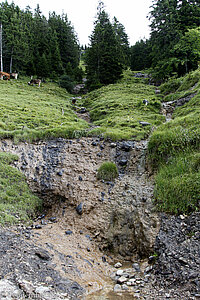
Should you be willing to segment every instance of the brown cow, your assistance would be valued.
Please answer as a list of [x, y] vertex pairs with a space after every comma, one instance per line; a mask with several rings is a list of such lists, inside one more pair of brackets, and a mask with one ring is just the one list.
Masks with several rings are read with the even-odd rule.
[[5, 79], [6, 80], [10, 80], [10, 74], [9, 74], [5, 72], [0, 72], [0, 78], [1, 80]]
[[28, 81], [28, 85], [33, 85], [38, 84], [39, 88], [40, 87], [41, 81], [40, 79], [31, 79], [29, 83]]

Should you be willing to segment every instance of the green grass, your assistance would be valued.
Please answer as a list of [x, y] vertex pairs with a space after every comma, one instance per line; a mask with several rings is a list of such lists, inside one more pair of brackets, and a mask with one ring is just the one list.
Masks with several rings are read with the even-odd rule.
[[20, 222], [29, 222], [30, 220], [38, 209], [41, 208], [42, 202], [39, 198], [32, 193], [27, 185], [25, 176], [15, 168], [9, 165], [14, 161], [18, 159], [17, 155], [13, 155], [8, 153], [0, 153], [0, 224], [12, 224]]
[[199, 209], [200, 195], [200, 152], [194, 152], [192, 153], [181, 153], [175, 156], [165, 165], [161, 167], [158, 173], [155, 178], [156, 187], [154, 195], [156, 200], [156, 204], [158, 209], [164, 211], [176, 213], [189, 213]]
[[[93, 130], [90, 134], [101, 133], [104, 137], [108, 137], [114, 140], [118, 140], [125, 139], [123, 140], [133, 139], [138, 140], [147, 138], [151, 131], [153, 126], [157, 126], [163, 122], [164, 117], [160, 115], [160, 109], [161, 105], [159, 100], [155, 95], [155, 87], [145, 84], [145, 79], [133, 78], [133, 72], [127, 71], [126, 72], [123, 79], [119, 83], [103, 87], [88, 94], [84, 99], [83, 105], [89, 109], [92, 122], [99, 127]], [[147, 122], [152, 125], [142, 126], [139, 122], [141, 121]], [[148, 105], [143, 104], [144, 99], [149, 101]]]
[[188, 213], [199, 208], [200, 194], [200, 169], [199, 171], [200, 151], [200, 70], [197, 70], [180, 79], [174, 79], [160, 87], [162, 92], [166, 95], [163, 100], [168, 101], [170, 95], [170, 100], [175, 100], [195, 92], [196, 94], [189, 102], [182, 106], [175, 109], [173, 116], [173, 120], [158, 127], [151, 136], [148, 146], [148, 161], [151, 167], [156, 173], [156, 182], [155, 197], [158, 208], [165, 211], [176, 213]]
[[110, 162], [109, 161], [107, 162], [102, 163], [102, 164], [99, 168], [97, 174], [97, 178], [100, 180], [113, 181], [114, 179], [118, 177], [118, 170], [116, 165], [114, 164], [116, 163]]
[[86, 129], [90, 126], [83, 120], [78, 118], [73, 111], [70, 99], [71, 96], [65, 90], [60, 88], [55, 83], [45, 83], [39, 88], [36, 86], [27, 86], [28, 78], [27, 80], [9, 81], [11, 82], [0, 81], [0, 104], [1, 108], [0, 113], [0, 138], [14, 138], [16, 141], [21, 140], [25, 140], [32, 141], [42, 139], [47, 139], [61, 137], [71, 138], [77, 135], [85, 135]]

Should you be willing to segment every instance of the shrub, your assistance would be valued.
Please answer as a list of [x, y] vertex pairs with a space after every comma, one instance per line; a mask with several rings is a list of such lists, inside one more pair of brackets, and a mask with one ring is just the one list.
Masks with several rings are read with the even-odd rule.
[[100, 179], [108, 181], [112, 181], [113, 180], [117, 177], [118, 177], [118, 170], [116, 165], [114, 164], [116, 163], [110, 162], [104, 162], [99, 168], [97, 174], [97, 178]]

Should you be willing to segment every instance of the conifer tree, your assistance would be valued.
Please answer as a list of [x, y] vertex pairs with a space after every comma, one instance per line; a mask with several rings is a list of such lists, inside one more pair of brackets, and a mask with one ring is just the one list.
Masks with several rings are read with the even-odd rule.
[[118, 50], [119, 44], [115, 32], [107, 14], [104, 9], [104, 5], [102, 1], [100, 1], [97, 10], [97, 18], [94, 25], [95, 25], [94, 29], [90, 38], [90, 45], [87, 50], [86, 57], [87, 72], [88, 84], [91, 89], [96, 88], [102, 85], [116, 82], [121, 76], [122, 72], [122, 66], [119, 55]]

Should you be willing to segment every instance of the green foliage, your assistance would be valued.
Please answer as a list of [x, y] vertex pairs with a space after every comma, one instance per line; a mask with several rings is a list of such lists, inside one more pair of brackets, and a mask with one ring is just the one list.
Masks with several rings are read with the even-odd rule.
[[[114, 140], [121, 139], [139, 139], [146, 138], [151, 131], [152, 127], [161, 124], [164, 119], [164, 117], [160, 115], [160, 102], [155, 95], [155, 87], [142, 83], [143, 79], [134, 78], [132, 71], [126, 71], [124, 74], [125, 78], [118, 83], [113, 85], [109, 85], [98, 90], [96, 90], [88, 94], [83, 100], [83, 105], [87, 107], [90, 111], [90, 116], [93, 123], [99, 127], [91, 132], [91, 134], [98, 131], [105, 137], [109, 137]], [[145, 126], [141, 125], [139, 121], [145, 121], [150, 123], [152, 125]], [[150, 103], [146, 106], [142, 101], [146, 98]]]
[[0, 224], [10, 224], [17, 223], [23, 221], [28, 222], [32, 216], [33, 217], [36, 211], [41, 208], [42, 202], [38, 197], [31, 193], [26, 182], [25, 176], [22, 174], [15, 168], [9, 165], [9, 164], [18, 159], [16, 155], [14, 155], [7, 153], [0, 153]]
[[151, 65], [151, 59], [150, 55], [151, 51], [151, 46], [149, 41], [148, 40], [144, 41], [145, 40], [141, 40], [137, 42], [136, 43], [135, 45], [131, 47], [130, 54], [131, 52], [130, 62], [130, 66], [131, 70], [136, 71], [143, 70], [149, 68]]
[[97, 178], [103, 180], [109, 181], [113, 181], [114, 179], [118, 177], [118, 170], [116, 165], [114, 164], [116, 163], [110, 162], [104, 162], [99, 168], [97, 174]]
[[90, 46], [87, 50], [85, 59], [86, 63], [86, 68], [88, 81], [87, 84], [90, 90], [97, 88], [103, 85], [114, 83], [121, 77], [122, 73], [122, 57], [120, 57], [120, 53], [118, 53], [122, 51], [122, 47], [120, 43], [121, 39], [116, 34], [107, 14], [104, 9], [102, 1], [100, 2], [98, 8], [97, 19], [95, 23], [95, 27], [92, 34], [90, 38]]
[[3, 57], [4, 71], [9, 72], [16, 70], [20, 72], [20, 74], [35, 75], [46, 78], [50, 77], [54, 79], [56, 74], [62, 75], [70, 62], [73, 70], [77, 68], [79, 64], [80, 51], [77, 37], [71, 24], [68, 20], [67, 15], [58, 16], [54, 13], [50, 14], [48, 21], [41, 13], [39, 5], [38, 4], [33, 14], [28, 6], [25, 11], [21, 9], [13, 3], [9, 4], [7, 1], [0, 3], [0, 19], [3, 25]]
[[75, 84], [70, 76], [66, 75], [63, 75], [60, 77], [59, 84], [61, 88], [65, 88], [69, 93], [71, 93], [75, 85]]
[[0, 138], [14, 138], [16, 142], [20, 140], [32, 141], [37, 140], [61, 137], [70, 138], [74, 137], [74, 132], [84, 135], [86, 134], [86, 130], [89, 126], [84, 120], [77, 118], [72, 109], [70, 95], [66, 93], [66, 90], [59, 88], [55, 83], [48, 83], [42, 84], [40, 88], [33, 86], [28, 86], [28, 80], [23, 80], [21, 79], [17, 81], [9, 81], [11, 82], [0, 81], [0, 103], [1, 107], [0, 116]]
[[186, 0], [179, 1], [175, 0], [171, 1], [162, 0], [158, 1], [153, 1], [152, 10], [150, 14], [151, 26], [151, 38], [150, 36], [151, 51], [150, 55], [152, 59], [152, 66], [154, 69], [153, 75], [157, 80], [157, 78], [166, 80], [176, 72], [180, 76], [188, 72], [197, 68], [199, 56], [198, 50], [199, 46], [199, 35], [197, 27], [200, 27], [200, 5], [199, 1], [184, 1]]
[[162, 210], [173, 213], [189, 213], [192, 211], [199, 209], [200, 197], [200, 153], [198, 152], [188, 153], [181, 153], [169, 160], [168, 164], [162, 167], [158, 172], [155, 178], [156, 187], [154, 195], [156, 200], [156, 204], [159, 210]]

